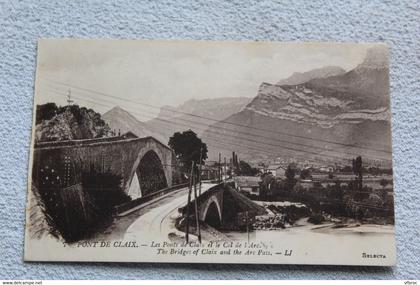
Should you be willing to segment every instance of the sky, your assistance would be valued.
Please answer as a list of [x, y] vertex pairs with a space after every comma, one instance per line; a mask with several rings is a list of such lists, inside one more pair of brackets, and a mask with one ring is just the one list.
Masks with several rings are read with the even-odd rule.
[[117, 105], [135, 113], [138, 118], [144, 121], [157, 115], [160, 107], [165, 105], [178, 106], [191, 99], [199, 99], [225, 97], [256, 97], [259, 85], [263, 82], [274, 83], [296, 72], [303, 72], [326, 66], [339, 66], [349, 71], [362, 62], [367, 50], [372, 44], [304, 43], [254, 42], [178, 41], [120, 40], [105, 40], [43, 39], [38, 42], [38, 52], [34, 103], [39, 104], [53, 102], [65, 106], [68, 92], [76, 104], [92, 108], [96, 111], [103, 113]]

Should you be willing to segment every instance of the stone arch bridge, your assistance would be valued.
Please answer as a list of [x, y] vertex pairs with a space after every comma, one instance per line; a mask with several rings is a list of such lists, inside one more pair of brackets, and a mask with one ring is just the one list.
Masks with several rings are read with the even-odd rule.
[[[255, 216], [266, 214], [266, 210], [245, 196], [239, 193], [227, 183], [220, 183], [198, 196], [197, 201], [198, 216], [199, 220], [217, 229], [235, 229], [245, 227], [255, 221]], [[190, 220], [194, 219], [195, 215], [195, 202], [194, 200], [189, 203]], [[179, 212], [185, 217], [187, 216], [187, 209], [188, 205], [179, 208]]]
[[[133, 198], [137, 198], [167, 187], [171, 187], [173, 182], [173, 166], [175, 162], [172, 150], [167, 146], [152, 137], [137, 138], [119, 137], [79, 140], [37, 143], [33, 149], [31, 180], [33, 185], [39, 189], [43, 187], [67, 188], [81, 183], [83, 175], [91, 173], [100, 174], [109, 174], [121, 179], [121, 189]], [[138, 193], [131, 193], [130, 188], [134, 181], [138, 181]]]

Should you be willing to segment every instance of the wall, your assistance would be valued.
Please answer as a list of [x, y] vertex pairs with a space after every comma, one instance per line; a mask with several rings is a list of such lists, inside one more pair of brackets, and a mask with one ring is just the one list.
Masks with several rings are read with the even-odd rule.
[[[350, 279], [420, 278], [419, 188], [420, 158], [419, 147], [419, 109], [420, 91], [418, 78], [419, 70], [419, 0], [383, 1], [330, 1], [324, 0], [250, 1], [206, 1], [179, 0], [169, 1], [38, 1], [34, 0], [14, 1], [0, 0], [0, 195], [0, 232], [0, 278], [36, 278], [40, 279], [63, 278], [195, 278], [199, 279], [212, 278], [340, 278]], [[396, 205], [396, 221], [398, 256], [398, 264], [395, 268], [314, 266], [250, 265], [131, 264], [67, 263], [23, 263], [22, 258], [27, 175], [36, 52], [36, 40], [41, 37], [114, 38], [248, 40], [306, 41], [383, 41], [391, 46], [391, 68], [392, 120]]]

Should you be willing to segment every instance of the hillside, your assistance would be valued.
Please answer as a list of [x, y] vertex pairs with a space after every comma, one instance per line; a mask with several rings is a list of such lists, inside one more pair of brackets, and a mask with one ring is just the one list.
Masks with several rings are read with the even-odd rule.
[[[250, 102], [251, 98], [243, 97], [224, 98], [220, 98], [197, 100], [193, 99], [187, 101], [183, 104], [177, 107], [172, 107], [166, 106], [162, 107], [158, 117], [145, 123], [148, 127], [157, 131], [165, 137], [169, 139], [175, 131], [183, 131], [190, 129], [200, 135], [212, 124], [217, 120], [222, 120], [240, 111]], [[210, 120], [204, 118], [210, 118]]]
[[387, 55], [387, 49], [383, 48], [372, 48], [367, 51], [366, 57], [363, 62], [354, 69], [342, 75], [316, 79], [307, 82], [304, 86], [318, 92], [322, 92], [325, 97], [334, 97], [340, 99], [349, 99], [353, 100], [353, 108], [378, 108], [385, 107], [389, 108], [389, 77]]
[[169, 141], [157, 132], [148, 126], [143, 122], [140, 121], [132, 115], [127, 111], [118, 106], [117, 106], [103, 114], [102, 119], [108, 124], [112, 131], [118, 134], [119, 131], [122, 134], [130, 131], [139, 137], [152, 136], [159, 140], [165, 144]]
[[58, 107], [52, 103], [37, 106], [37, 123], [35, 127], [35, 142], [51, 141], [96, 138], [110, 136], [111, 134], [109, 126], [103, 121], [100, 114], [90, 109], [76, 105], [62, 107]]

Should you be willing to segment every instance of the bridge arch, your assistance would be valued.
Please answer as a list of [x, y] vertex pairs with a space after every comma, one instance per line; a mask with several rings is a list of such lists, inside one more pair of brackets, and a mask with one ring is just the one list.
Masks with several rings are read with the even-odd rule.
[[141, 197], [143, 196], [141, 191], [139, 179], [137, 174], [136, 171], [132, 178], [131, 182], [130, 182], [126, 192], [132, 199], [136, 199]]
[[211, 226], [217, 228], [221, 225], [222, 221], [222, 214], [221, 207], [219, 201], [216, 196], [211, 196], [209, 200], [207, 200], [206, 204], [203, 211], [202, 220]]
[[143, 197], [144, 196], [167, 187], [168, 187], [168, 178], [165, 171], [166, 167], [165, 163], [162, 163], [162, 154], [156, 149], [147, 148], [141, 150], [135, 162], [126, 192], [133, 198]]

